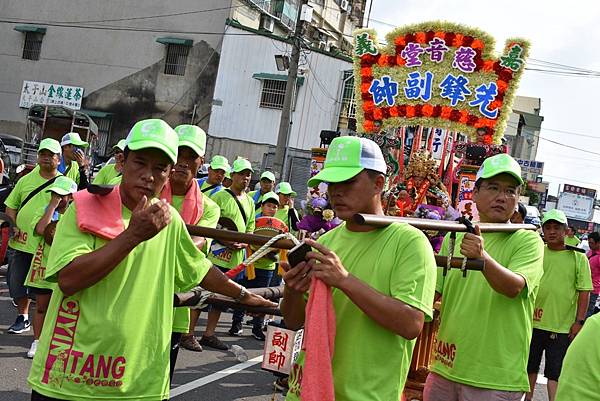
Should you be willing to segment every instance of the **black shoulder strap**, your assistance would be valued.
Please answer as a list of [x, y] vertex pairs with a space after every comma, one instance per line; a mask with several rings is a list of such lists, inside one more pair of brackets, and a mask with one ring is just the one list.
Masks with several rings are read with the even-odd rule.
[[202, 193], [206, 193], [206, 192], [210, 191], [220, 185], [221, 184], [214, 184], [212, 185], [211, 185], [201, 190]]
[[241, 214], [245, 225], [247, 225], [247, 217], [242, 205], [236, 195], [235, 194], [229, 188], [225, 190], [231, 195], [236, 202]]
[[21, 209], [36, 195], [44, 189], [52, 184], [58, 177], [58, 175], [48, 180], [44, 183], [36, 188], [31, 192], [29, 194], [20, 205], [19, 209]]

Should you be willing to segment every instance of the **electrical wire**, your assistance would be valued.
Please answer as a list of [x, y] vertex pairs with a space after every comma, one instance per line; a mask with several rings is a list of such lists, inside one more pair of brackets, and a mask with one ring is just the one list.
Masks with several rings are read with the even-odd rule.
[[[204, 13], [224, 10], [228, 10], [240, 7], [245, 6], [244, 4], [239, 4], [239, 5], [227, 7], [222, 7], [210, 9], [205, 9], [174, 13], [143, 16], [130, 17], [109, 19], [95, 20], [62, 21], [48, 20], [39, 20], [40, 23], [72, 24], [94, 23], [126, 21], [139, 20], [160, 18], [187, 15]], [[6, 16], [4, 17], [16, 20], [26, 21], [26, 19], [15, 17]]]
[[[55, 58], [44, 57], [40, 57], [39, 60], [57, 61], [72, 64], [79, 64], [94, 65], [108, 67], [115, 67], [136, 70], [140, 70], [147, 67], [142, 66], [138, 67], [122, 65], [114, 64], [101, 63], [88, 61], [84, 61], [70, 60]], [[21, 58], [23, 55], [19, 54], [0, 53], [0, 56], [5, 56]]]
[[541, 175], [545, 177], [550, 177], [568, 181], [572, 181], [580, 183], [589, 184], [591, 185], [600, 186], [600, 182], [591, 182], [579, 180], [571, 178], [564, 177], [551, 175], [551, 174], [542, 173]]
[[[261, 34], [252, 32], [238, 33], [231, 32], [229, 33], [218, 32], [198, 31], [186, 31], [182, 30], [180, 31], [164, 29], [120, 26], [96, 25], [84, 25], [62, 24], [45, 23], [43, 25], [68, 28], [100, 30], [121, 31], [134, 32], [167, 33], [172, 34], [189, 34], [204, 35], [247, 36], [265, 36]], [[0, 23], [13, 23], [18, 22], [2, 19], [0, 19]], [[33, 24], [37, 22], [30, 22]]]
[[[579, 133], [568, 131], [553, 129], [544, 127], [540, 127], [540, 131], [550, 131], [559, 133], [563, 133], [569, 135], [584, 137], [595, 139], [600, 139], [600, 136], [597, 136]], [[508, 126], [513, 128], [518, 129], [518, 125], [509, 122], [507, 125]], [[517, 113], [518, 115], [518, 112], [514, 112]]]

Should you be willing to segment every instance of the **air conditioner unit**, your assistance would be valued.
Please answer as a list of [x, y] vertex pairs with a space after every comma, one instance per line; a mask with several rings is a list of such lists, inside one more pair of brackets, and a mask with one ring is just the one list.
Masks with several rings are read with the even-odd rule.
[[340, 5], [342, 13], [343, 12], [348, 12], [350, 7], [349, 0], [341, 0]]
[[261, 14], [259, 26], [259, 29], [262, 30], [273, 33], [274, 28], [274, 19], [270, 16], [266, 14]]

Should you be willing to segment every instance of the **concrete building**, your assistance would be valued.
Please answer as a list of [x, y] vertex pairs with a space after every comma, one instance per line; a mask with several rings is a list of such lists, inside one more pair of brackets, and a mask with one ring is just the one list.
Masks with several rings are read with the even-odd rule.
[[541, 103], [541, 98], [516, 96], [513, 105], [513, 110], [510, 116], [504, 135], [507, 141], [510, 151], [511, 156], [525, 160], [536, 160], [537, 151], [541, 126], [544, 118], [540, 115]]
[[[0, 34], [3, 39], [0, 43], [0, 132], [24, 137], [27, 108], [19, 107], [25, 81], [71, 86], [82, 89], [81, 109], [89, 114], [100, 127], [98, 153], [103, 156], [117, 140], [123, 138], [136, 120], [154, 117], [163, 118], [173, 126], [184, 123], [196, 124], [207, 130], [209, 137], [209, 154], [218, 152], [230, 158], [242, 155], [250, 158], [257, 167], [267, 166], [276, 141], [287, 72], [277, 70], [274, 55], [289, 55], [291, 50], [288, 37], [292, 31], [300, 5], [300, 0], [185, 0], [167, 3], [154, 0], [135, 0], [112, 2], [49, 0], [41, 3], [30, 0], [0, 2]], [[319, 131], [338, 129], [343, 85], [350, 69], [351, 33], [361, 23], [366, 0], [347, 1], [343, 0], [313, 0], [308, 3], [315, 9], [305, 36], [305, 50], [301, 59], [290, 140], [290, 156], [306, 156], [306, 150], [319, 145]]]

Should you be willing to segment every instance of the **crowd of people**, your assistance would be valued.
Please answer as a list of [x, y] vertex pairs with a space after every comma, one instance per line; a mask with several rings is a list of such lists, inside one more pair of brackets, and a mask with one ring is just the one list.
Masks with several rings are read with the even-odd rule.
[[[330, 143], [323, 169], [308, 181], [310, 189], [326, 182], [329, 202], [342, 224], [315, 240], [304, 240], [312, 249], [299, 264], [291, 265], [271, 252], [231, 279], [226, 274], [242, 264], [252, 252], [244, 243], [189, 236], [186, 224], [254, 233], [263, 219], [299, 237], [299, 217], [293, 202], [296, 193], [288, 182], [278, 182], [273, 172], [262, 171], [256, 190], [248, 192], [254, 170], [250, 160], [239, 157], [231, 162], [221, 155], [211, 155], [207, 177], [196, 179], [205, 161], [206, 132], [189, 124], [173, 128], [159, 118], [136, 122], [126, 138], [114, 145], [114, 159], [89, 180], [83, 148], [89, 146], [75, 133], [66, 133], [61, 142], [48, 138], [40, 141], [36, 168], [19, 180], [6, 201], [6, 214], [15, 221], [15, 234], [11, 239], [7, 282], [18, 314], [8, 333], [20, 334], [30, 329], [29, 307], [32, 296], [36, 301], [33, 342], [26, 356], [34, 359], [29, 377], [33, 400], [126, 399], [166, 400], [180, 347], [199, 353], [205, 347], [228, 350], [215, 331], [223, 310], [210, 306], [203, 334], [195, 337], [200, 309], [173, 308], [173, 294], [198, 287], [233, 298], [241, 305], [271, 307], [278, 306], [246, 289], [286, 284], [280, 307], [286, 329], [305, 329], [304, 344], [287, 382], [287, 400], [332, 401], [401, 401], [415, 343], [425, 323], [435, 318], [434, 301], [440, 300], [439, 326], [423, 396], [425, 401], [531, 400], [543, 354], [550, 400], [598, 400], [600, 314], [594, 315], [600, 287], [600, 234], [590, 233], [588, 255], [567, 242], [567, 217], [558, 209], [544, 214], [541, 233], [523, 229], [506, 232], [483, 232], [477, 224], [472, 232], [445, 236], [439, 254], [482, 260], [484, 269], [464, 276], [460, 270], [438, 268], [431, 245], [424, 233], [408, 224], [396, 222], [382, 228], [358, 224], [352, 217], [358, 213], [384, 215], [381, 198], [386, 184], [387, 165], [379, 146], [369, 139], [349, 136], [336, 138]], [[481, 223], [510, 224], [522, 222], [524, 212], [518, 201], [524, 184], [519, 164], [505, 153], [486, 158], [478, 172], [473, 196]], [[243, 335], [244, 308], [234, 309], [229, 335]], [[253, 315], [251, 336], [264, 342], [265, 316]]]

